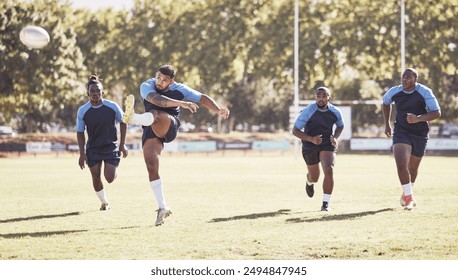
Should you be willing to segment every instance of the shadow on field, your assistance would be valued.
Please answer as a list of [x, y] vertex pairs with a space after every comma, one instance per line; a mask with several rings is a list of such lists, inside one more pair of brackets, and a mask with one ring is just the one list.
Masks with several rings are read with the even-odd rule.
[[25, 221], [35, 220], [44, 219], [55, 218], [71, 216], [79, 215], [82, 213], [80, 212], [71, 212], [67, 213], [60, 214], [46, 215], [40, 215], [27, 217], [23, 217], [10, 219], [4, 220], [0, 220], [0, 224], [3, 223], [7, 223]]
[[312, 222], [329, 221], [335, 221], [353, 219], [376, 214], [389, 211], [395, 211], [395, 209], [393, 208], [386, 208], [380, 210], [374, 211], [370, 211], [355, 213], [346, 214], [330, 215], [326, 215], [322, 217], [318, 218], [305, 219], [303, 218], [297, 218], [287, 219], [286, 222], [293, 223], [308, 223]]
[[22, 233], [1, 234], [0, 233], [0, 238], [11, 239], [21, 238], [26, 237], [46, 237], [56, 235], [62, 235], [76, 233], [82, 232], [86, 232], [89, 230], [70, 230], [66, 231], [54, 231], [42, 232]]
[[281, 215], [289, 215], [290, 209], [281, 209], [275, 212], [257, 213], [252, 214], [236, 216], [224, 218], [215, 218], [208, 222], [211, 222], [209, 223], [223, 222], [235, 220], [250, 219], [255, 219], [262, 218], [273, 217]]

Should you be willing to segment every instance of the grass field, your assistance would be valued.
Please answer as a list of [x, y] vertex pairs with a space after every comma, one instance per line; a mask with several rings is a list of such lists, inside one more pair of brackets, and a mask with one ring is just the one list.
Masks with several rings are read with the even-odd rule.
[[304, 189], [306, 168], [302, 158], [289, 154], [216, 154], [186, 155], [164, 154], [161, 160], [161, 170], [167, 202], [173, 210], [173, 215], [160, 227], [154, 227], [157, 206], [147, 180], [147, 174], [141, 154], [136, 153], [121, 161], [117, 181], [105, 186], [112, 209], [106, 212], [98, 211], [100, 204], [92, 188], [89, 170], [79, 170], [77, 155], [61, 155], [25, 156], [17, 158], [0, 158], [0, 259], [5, 260], [267, 260], [313, 260], [320, 259], [345, 260], [456, 260], [458, 256], [458, 158], [425, 156], [414, 190], [418, 205], [413, 211], [404, 211], [399, 204], [400, 190], [393, 158], [388, 155], [338, 155], [335, 171], [335, 187], [330, 206], [333, 211], [326, 213], [320, 211], [322, 195], [320, 178], [314, 198], [307, 198]]

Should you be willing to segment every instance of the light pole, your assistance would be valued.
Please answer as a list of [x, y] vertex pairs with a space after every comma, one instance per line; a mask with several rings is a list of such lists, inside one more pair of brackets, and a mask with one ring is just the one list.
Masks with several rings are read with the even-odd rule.
[[401, 13], [400, 17], [401, 23], [401, 74], [405, 67], [405, 0], [400, 0], [401, 2]]

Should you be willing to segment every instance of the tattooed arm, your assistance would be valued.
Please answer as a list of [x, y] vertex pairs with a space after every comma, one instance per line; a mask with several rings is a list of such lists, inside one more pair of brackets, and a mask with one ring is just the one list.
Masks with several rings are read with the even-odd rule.
[[145, 100], [157, 106], [164, 107], [164, 108], [173, 107], [178, 107], [178, 106], [189, 110], [193, 113], [197, 112], [198, 106], [198, 105], [192, 102], [176, 100], [159, 94], [155, 92], [149, 92]]

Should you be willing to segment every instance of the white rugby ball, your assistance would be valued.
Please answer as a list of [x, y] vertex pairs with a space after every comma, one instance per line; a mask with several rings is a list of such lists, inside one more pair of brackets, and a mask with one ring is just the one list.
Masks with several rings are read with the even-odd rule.
[[23, 28], [22, 28], [19, 35], [21, 42], [25, 45], [30, 48], [38, 49], [42, 48], [47, 45], [50, 41], [50, 37], [47, 31], [41, 27], [37, 26], [27, 26]]

